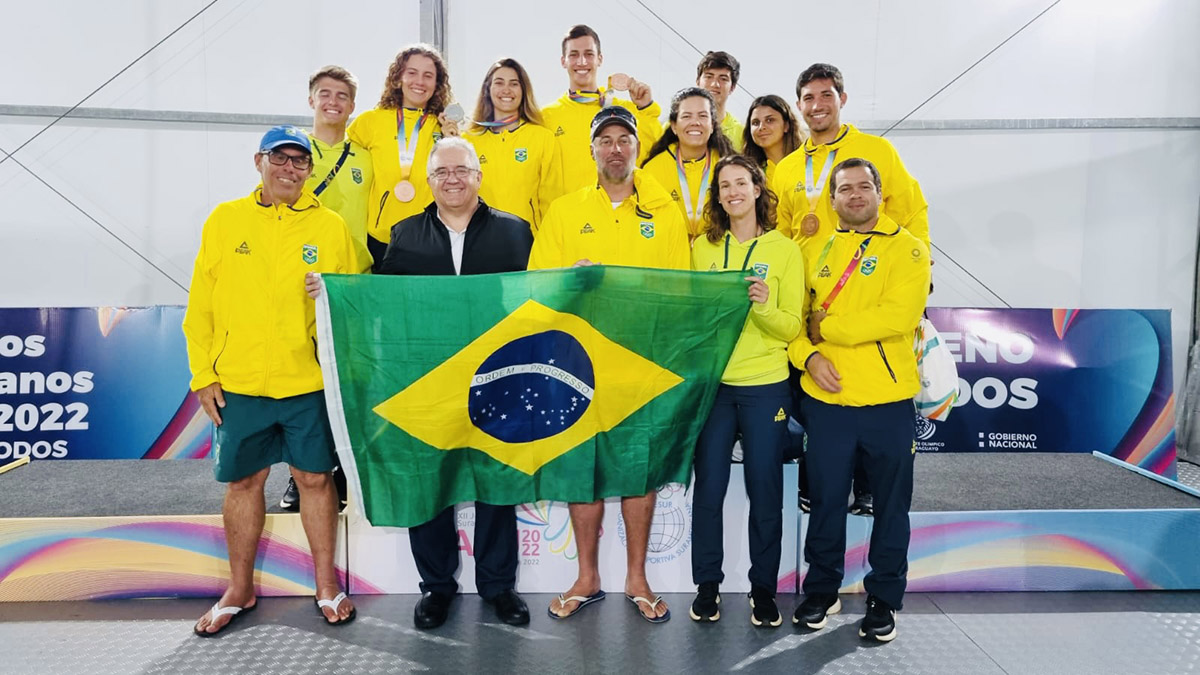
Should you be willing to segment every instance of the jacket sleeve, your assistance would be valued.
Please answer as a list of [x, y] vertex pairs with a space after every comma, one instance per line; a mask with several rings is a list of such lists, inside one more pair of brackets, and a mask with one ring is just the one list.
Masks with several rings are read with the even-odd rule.
[[648, 151], [663, 134], [663, 128], [659, 118], [663, 112], [658, 102], [653, 102], [644, 109], [637, 109], [635, 105], [631, 104], [636, 118], [638, 127], [639, 155], [637, 165], [641, 166], [648, 156]]
[[216, 273], [220, 260], [220, 252], [216, 242], [216, 225], [221, 207], [217, 207], [204, 224], [201, 237], [201, 245], [196, 258], [188, 294], [188, 300], [182, 326], [185, 337], [189, 367], [192, 376], [190, 387], [194, 391], [220, 381], [211, 359], [215, 328], [213, 302], [213, 295], [216, 283]]
[[900, 335], [911, 334], [917, 325], [925, 308], [928, 295], [931, 270], [928, 257], [928, 249], [922, 244], [913, 243], [918, 254], [914, 257], [905, 256], [896, 260], [882, 296], [876, 306], [844, 314], [830, 315], [821, 322], [821, 334], [824, 339], [834, 344], [852, 346]]
[[562, 259], [562, 241], [561, 202], [556, 201], [550, 207], [535, 236], [529, 258], [528, 269], [531, 270], [559, 268], [568, 266], [576, 261], [565, 262]]
[[883, 212], [925, 244], [927, 249], [931, 249], [928, 218], [928, 205], [918, 182], [907, 170], [893, 146], [889, 142], [887, 146], [891, 156], [887, 173], [887, 180], [883, 187], [883, 191], [886, 196], [882, 205]]
[[369, 120], [364, 118], [367, 114], [363, 114], [352, 121], [346, 131], [347, 138], [354, 143], [359, 145], [368, 150], [372, 150], [372, 146], [367, 131]]
[[667, 258], [663, 263], [662, 267], [666, 269], [691, 270], [691, 253], [690, 238], [682, 214], [672, 203], [666, 207], [675, 225], [671, 230], [671, 238], [668, 245]]
[[751, 319], [762, 332], [781, 341], [792, 341], [802, 329], [801, 318], [803, 300], [806, 294], [803, 263], [798, 246], [793, 242], [788, 242], [794, 250], [794, 254], [788, 257], [778, 281], [778, 288], [769, 289], [775, 299], [775, 303], [762, 303], [752, 302], [750, 315]]
[[562, 161], [560, 144], [557, 138], [549, 133], [547, 142], [542, 154], [542, 163], [540, 168], [539, 181], [534, 207], [533, 221], [530, 225], [535, 233], [549, 210], [550, 204], [563, 193]]

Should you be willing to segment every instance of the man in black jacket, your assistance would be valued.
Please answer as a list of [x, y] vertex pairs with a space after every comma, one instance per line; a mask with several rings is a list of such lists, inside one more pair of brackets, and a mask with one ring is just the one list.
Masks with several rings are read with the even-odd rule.
[[[427, 175], [435, 200], [421, 212], [394, 225], [386, 253], [377, 270], [378, 274], [417, 275], [459, 275], [525, 271], [533, 239], [529, 224], [516, 216], [489, 207], [478, 196], [482, 174], [477, 154], [468, 142], [456, 137], [446, 137], [435, 143], [428, 161]], [[481, 596], [494, 606], [498, 617], [507, 624], [520, 625], [530, 622], [527, 606], [514, 589], [518, 559], [515, 507], [476, 503], [475, 538], [476, 583]], [[417, 628], [430, 629], [443, 624], [458, 587], [454, 577], [459, 565], [459, 543], [453, 507], [449, 507], [428, 522], [409, 529], [411, 547], [421, 579], [422, 598], [415, 607], [414, 617]]]

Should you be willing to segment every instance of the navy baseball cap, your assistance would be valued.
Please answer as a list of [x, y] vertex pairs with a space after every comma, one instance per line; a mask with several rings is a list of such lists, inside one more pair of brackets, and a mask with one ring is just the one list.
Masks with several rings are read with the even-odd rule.
[[284, 145], [295, 145], [311, 155], [311, 146], [307, 134], [301, 128], [291, 125], [277, 125], [268, 130], [260, 142], [260, 152], [268, 152]]
[[637, 122], [635, 116], [627, 108], [616, 105], [610, 105], [599, 111], [593, 118], [591, 124], [591, 139], [595, 139], [602, 129], [612, 123], [621, 124], [633, 133], [637, 134]]

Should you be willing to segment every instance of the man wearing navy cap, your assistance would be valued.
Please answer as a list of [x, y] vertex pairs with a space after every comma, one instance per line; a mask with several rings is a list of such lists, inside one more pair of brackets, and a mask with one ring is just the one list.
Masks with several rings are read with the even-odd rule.
[[[634, 167], [639, 153], [638, 120], [627, 108], [615, 105], [600, 109], [591, 122], [591, 152], [596, 168], [595, 183], [554, 200], [540, 226], [529, 259], [529, 270], [601, 264], [684, 270], [690, 269], [690, 246], [681, 210], [651, 175]], [[664, 600], [650, 589], [645, 569], [647, 549], [657, 489], [646, 494], [623, 496], [621, 507], [625, 525], [627, 548], [626, 596], [644, 619], [653, 623], [664, 623], [671, 616]], [[568, 505], [578, 549], [579, 576], [571, 588], [553, 600], [548, 610], [551, 618], [564, 619], [605, 597], [599, 576], [598, 549], [604, 501]]]
[[341, 216], [322, 206], [304, 185], [312, 170], [311, 145], [303, 129], [279, 125], [267, 131], [253, 160], [263, 184], [246, 197], [218, 205], [204, 224], [183, 323], [193, 389], [212, 422], [216, 480], [228, 484], [222, 513], [230, 563], [230, 585], [216, 604], [194, 625], [195, 635], [213, 637], [257, 605], [254, 587], [254, 564], [265, 518], [264, 484], [272, 464], [286, 461], [302, 495], [301, 517], [313, 557], [317, 610], [333, 625], [349, 623], [355, 616], [354, 604], [340, 591], [333, 561], [337, 522], [337, 499], [330, 473], [333, 463], [333, 442], [324, 401], [322, 375], [316, 357], [315, 306], [305, 290], [305, 277], [315, 273], [353, 273], [359, 270], [352, 239]]

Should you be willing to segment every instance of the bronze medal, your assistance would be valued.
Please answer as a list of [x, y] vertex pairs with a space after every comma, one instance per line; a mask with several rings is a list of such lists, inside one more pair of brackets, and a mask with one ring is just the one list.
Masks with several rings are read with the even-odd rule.
[[610, 90], [617, 91], [628, 91], [631, 79], [629, 75], [622, 73], [616, 73], [609, 76], [608, 81]]
[[407, 203], [413, 200], [416, 195], [416, 191], [415, 187], [410, 181], [405, 179], [400, 181], [395, 185], [393, 194], [396, 199], [401, 202]]
[[805, 215], [801, 221], [801, 235], [810, 237], [813, 236], [818, 232], [819, 226], [819, 218], [815, 213], [811, 212]]

